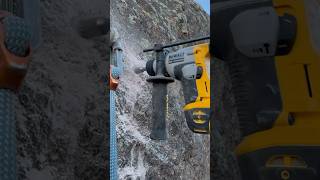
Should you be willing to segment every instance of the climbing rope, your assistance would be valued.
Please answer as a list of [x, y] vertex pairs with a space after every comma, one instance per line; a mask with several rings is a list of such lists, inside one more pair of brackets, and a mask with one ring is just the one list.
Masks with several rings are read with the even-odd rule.
[[[0, 180], [17, 180], [16, 153], [16, 126], [15, 124], [16, 120], [15, 118], [14, 103], [16, 96], [15, 92], [13, 91], [18, 89], [10, 89], [4, 88], [5, 84], [1, 84], [0, 93]], [[4, 29], [4, 43], [7, 50], [13, 54], [18, 57], [24, 57], [28, 53], [31, 34], [28, 26], [23, 19], [15, 16], [6, 16], [2, 21]], [[5, 72], [1, 72], [1, 77], [10, 76]], [[10, 83], [15, 81], [13, 79], [9, 79]], [[4, 61], [2, 58], [0, 61]]]
[[0, 89], [0, 174], [1, 180], [16, 180], [16, 132], [14, 110], [14, 93], [10, 90], [4, 89]]
[[111, 90], [110, 91], [110, 180], [117, 180], [117, 171], [118, 167], [117, 160], [117, 142], [116, 127], [115, 108], [115, 91]]
[[[117, 151], [117, 144], [116, 123], [116, 109], [115, 105], [116, 89], [112, 89], [114, 90], [110, 90], [110, 180], [116, 180], [118, 179], [117, 170], [118, 172], [118, 167], [117, 158], [118, 160]], [[118, 80], [123, 72], [123, 57], [121, 45], [119, 41], [117, 41], [113, 44], [112, 48], [111, 59], [111, 77]]]

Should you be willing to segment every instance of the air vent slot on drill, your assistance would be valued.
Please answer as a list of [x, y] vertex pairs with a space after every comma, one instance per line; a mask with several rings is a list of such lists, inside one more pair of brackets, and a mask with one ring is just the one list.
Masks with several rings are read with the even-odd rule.
[[311, 83], [309, 75], [308, 65], [305, 64], [304, 67], [305, 75], [308, 89], [309, 97], [312, 97], [312, 92], [313, 94], [312, 90]]

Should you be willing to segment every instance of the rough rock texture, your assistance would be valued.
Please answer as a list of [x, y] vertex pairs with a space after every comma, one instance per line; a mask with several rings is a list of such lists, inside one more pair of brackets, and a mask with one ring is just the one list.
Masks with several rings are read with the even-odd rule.
[[312, 41], [313, 45], [313, 46], [318, 53], [320, 54], [320, 33], [319, 35], [320, 29], [320, 0], [311, 0], [307, 1], [304, 2], [306, 2], [307, 14], [309, 26]]
[[[106, 98], [106, 84], [102, 80], [106, 75], [107, 64], [106, 40], [102, 38], [87, 40], [80, 37], [75, 29], [77, 21], [83, 18], [98, 15], [104, 15], [107, 7], [104, 0], [99, 0], [94, 3], [89, 0], [70, 0], [66, 1], [42, 0], [41, 5], [43, 43], [34, 54], [27, 77], [18, 97], [17, 112], [17, 131], [19, 180], [41, 180], [106, 179], [108, 146], [107, 139], [108, 132], [104, 128], [108, 121], [108, 114]], [[184, 104], [180, 84], [177, 82], [169, 86], [169, 139], [165, 142], [155, 142], [148, 139], [151, 113], [151, 85], [145, 82], [146, 74], [135, 75], [132, 69], [137, 66], [143, 66], [149, 56], [141, 54], [143, 48], [149, 47], [158, 42], [169, 42], [207, 34], [209, 30], [208, 23], [210, 18], [191, 0], [163, 0], [159, 1], [145, 0], [112, 0], [112, 22], [114, 27], [123, 39], [126, 55], [125, 61], [126, 69], [121, 83], [117, 101], [120, 179], [178, 179], [209, 179], [209, 136], [194, 135], [188, 130], [180, 108]], [[211, 154], [212, 158], [212, 179], [219, 180], [239, 179], [239, 174], [233, 152], [234, 148], [239, 141], [240, 137], [234, 106], [234, 100], [230, 91], [231, 85], [224, 62], [217, 60], [213, 64], [212, 77], [218, 86], [211, 86], [216, 100], [214, 112], [215, 128], [212, 138]], [[315, 12], [319, 12], [319, 0], [309, 0], [310, 8]], [[319, 32], [319, 16], [313, 15], [313, 21], [314, 33]], [[319, 44], [318, 35], [314, 44]]]
[[106, 179], [107, 169], [107, 137], [108, 133], [105, 126], [108, 121], [106, 93], [107, 84], [102, 81], [106, 76], [108, 66], [106, 50], [108, 40], [104, 37], [89, 40], [81, 38], [77, 32], [77, 22], [82, 19], [94, 16], [105, 16], [107, 6], [105, 0], [99, 0], [94, 3], [89, 0], [75, 0], [61, 1], [47, 0], [41, 2], [42, 35], [42, 44], [34, 53], [27, 76], [19, 94], [19, 102], [17, 106], [17, 125], [18, 161], [19, 179], [28, 180], [90, 180], [97, 180]]
[[210, 152], [211, 160], [211, 178], [217, 180], [239, 180], [240, 178], [239, 170], [237, 162], [235, 155], [233, 151], [240, 140], [241, 135], [240, 134], [238, 121], [236, 113], [235, 101], [233, 96], [231, 86], [232, 88], [230, 77], [228, 73], [228, 69], [226, 63], [218, 59], [214, 59], [212, 66], [212, 70], [213, 86], [211, 94], [213, 94], [214, 99], [213, 104], [214, 110], [213, 116], [214, 128], [211, 135], [211, 148]]
[[151, 58], [149, 54], [141, 54], [144, 48], [152, 47], [154, 43], [166, 43], [210, 34], [209, 33], [209, 16], [192, 0], [166, 0], [162, 1], [144, 0], [113, 0], [111, 3], [111, 25], [119, 34], [124, 45], [125, 59], [125, 68], [117, 94], [117, 118], [119, 173], [119, 179], [151, 179], [155, 180], [160, 179], [188, 179], [203, 180], [210, 179], [209, 174], [210, 163], [209, 156], [209, 141], [210, 139], [208, 135], [203, 135], [193, 134], [187, 127], [182, 109], [184, 102], [181, 86], [179, 82], [171, 83], [168, 88], [169, 96], [168, 140], [164, 141], [154, 141], [149, 139], [152, 108], [151, 101], [151, 95], [152, 85], [146, 82], [147, 73], [136, 75], [133, 70], [136, 67], [144, 66], [147, 60]]

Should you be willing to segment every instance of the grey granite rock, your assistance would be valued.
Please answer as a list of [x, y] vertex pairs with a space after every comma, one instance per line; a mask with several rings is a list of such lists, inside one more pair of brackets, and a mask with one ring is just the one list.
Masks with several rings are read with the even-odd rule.
[[142, 67], [150, 57], [150, 54], [142, 54], [144, 48], [152, 47], [154, 43], [167, 43], [207, 35], [209, 34], [209, 16], [192, 0], [166, 0], [162, 1], [144, 0], [123, 0], [119, 1], [113, 0], [111, 3], [111, 24], [112, 28], [116, 29], [124, 45], [125, 59], [125, 68], [117, 94], [117, 123], [119, 159], [119, 178], [136, 180], [151, 179], [155, 180], [159, 179], [190, 180], [205, 180], [210, 179], [209, 175], [210, 169], [210, 139], [208, 135], [193, 134], [188, 128], [185, 119], [183, 111], [184, 100], [180, 83], [176, 82], [169, 85], [169, 116], [167, 125], [168, 129], [168, 140], [164, 141], [154, 141], [149, 138], [152, 109], [151, 95], [152, 85], [146, 82], [147, 74], [135, 74], [133, 70], [137, 67]]
[[19, 175], [19, 180], [41, 180], [45, 179], [52, 180], [94, 180], [106, 179], [107, 171], [107, 156], [108, 150], [107, 137], [108, 133], [106, 127], [108, 120], [108, 113], [106, 97], [106, 85], [102, 80], [106, 78], [108, 65], [106, 52], [107, 42], [106, 36], [90, 40], [81, 38], [77, 31], [77, 22], [88, 17], [101, 16], [106, 16], [106, 10], [107, 6], [105, 0], [99, 0], [94, 3], [89, 0], [75, 0], [61, 1], [47, 0], [41, 2], [41, 13], [43, 42], [38, 49], [34, 51], [28, 74], [19, 94], [19, 102], [17, 106], [17, 136], [18, 150], [17, 155]]

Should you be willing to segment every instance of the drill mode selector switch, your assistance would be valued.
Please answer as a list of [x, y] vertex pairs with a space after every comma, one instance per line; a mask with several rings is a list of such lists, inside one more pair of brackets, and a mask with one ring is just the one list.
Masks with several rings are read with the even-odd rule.
[[266, 57], [270, 57], [275, 55], [277, 46], [279, 26], [279, 18], [274, 8], [270, 7], [261, 7], [263, 8], [258, 8], [244, 11], [238, 15], [231, 21], [230, 26], [233, 40], [234, 38], [235, 47], [244, 55], [251, 58]]
[[189, 65], [185, 65], [182, 69], [182, 71], [181, 69], [184, 78], [187, 79], [196, 79], [197, 75], [197, 70], [198, 72], [197, 66], [194, 64], [187, 64]]

